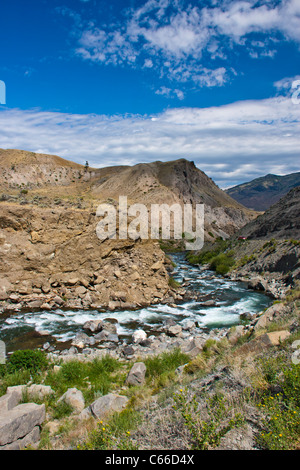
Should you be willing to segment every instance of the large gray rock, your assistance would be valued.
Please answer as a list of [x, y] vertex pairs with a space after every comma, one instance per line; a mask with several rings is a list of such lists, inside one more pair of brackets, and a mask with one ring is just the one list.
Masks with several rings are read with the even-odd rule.
[[103, 321], [99, 319], [97, 320], [90, 320], [84, 323], [83, 328], [92, 332], [93, 333], [101, 331], [103, 326]]
[[97, 399], [87, 409], [83, 410], [82, 416], [85, 417], [89, 414], [93, 416], [98, 419], [103, 419], [113, 412], [121, 412], [126, 406], [129, 401], [127, 397], [111, 393]]
[[8, 411], [5, 412], [0, 415], [0, 446], [4, 446], [13, 443], [18, 440], [22, 439], [30, 433], [31, 433], [34, 428], [41, 425], [45, 419], [45, 404], [39, 405], [32, 403], [28, 403], [24, 404], [21, 404]]
[[19, 439], [13, 443], [7, 444], [4, 446], [0, 446], [0, 450], [22, 450], [29, 446], [33, 446], [39, 442], [40, 440], [40, 428], [39, 426], [35, 426], [32, 431], [23, 438]]
[[136, 385], [140, 385], [144, 383], [145, 379], [146, 367], [144, 363], [142, 362], [138, 362], [133, 365], [133, 366], [127, 376], [126, 381], [127, 384]]
[[71, 345], [81, 349], [90, 344], [90, 340], [93, 338], [91, 338], [87, 335], [84, 333], [78, 333], [72, 341]]
[[261, 328], [266, 328], [274, 319], [275, 321], [277, 316], [278, 317], [286, 312], [287, 308], [283, 303], [275, 303], [266, 310], [265, 311], [262, 315], [260, 315], [258, 319], [255, 323], [254, 330], [258, 330]]
[[69, 404], [74, 410], [74, 411], [79, 413], [84, 409], [85, 405], [85, 401], [83, 395], [81, 391], [75, 388], [69, 388], [60, 398], [57, 402], [65, 401], [65, 403]]
[[[0, 415], [10, 410], [19, 404], [22, 399], [22, 391], [16, 390], [13, 390], [9, 391], [4, 395], [0, 397]], [[12, 388], [14, 387], [9, 387]]]

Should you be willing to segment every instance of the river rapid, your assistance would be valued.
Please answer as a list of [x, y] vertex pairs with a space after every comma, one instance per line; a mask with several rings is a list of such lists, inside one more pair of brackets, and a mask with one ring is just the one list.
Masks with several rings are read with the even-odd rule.
[[186, 284], [186, 288], [195, 292], [197, 299], [185, 301], [175, 305], [158, 304], [136, 310], [127, 310], [108, 312], [100, 312], [96, 310], [65, 310], [18, 312], [11, 314], [1, 314], [0, 319], [0, 340], [5, 341], [7, 353], [19, 349], [35, 348], [40, 347], [47, 341], [54, 345], [56, 349], [64, 349], [70, 346], [72, 338], [79, 332], [83, 331], [83, 326], [86, 321], [90, 320], [110, 318], [117, 321], [117, 333], [121, 339], [130, 339], [133, 332], [137, 329], [142, 329], [149, 334], [158, 335], [164, 321], [169, 317], [182, 326], [187, 319], [196, 322], [198, 330], [207, 331], [215, 328], [219, 329], [236, 325], [241, 322], [240, 315], [244, 313], [256, 314], [272, 304], [272, 299], [263, 293], [249, 290], [245, 283], [233, 281], [197, 266], [191, 266], [185, 259], [184, 253], [170, 255], [176, 266], [172, 275], [178, 282]]

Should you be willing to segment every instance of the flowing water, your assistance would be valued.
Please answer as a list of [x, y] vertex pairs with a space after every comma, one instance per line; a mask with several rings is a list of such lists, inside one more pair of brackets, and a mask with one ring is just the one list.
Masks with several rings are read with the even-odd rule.
[[0, 340], [5, 341], [8, 353], [17, 349], [34, 348], [39, 347], [47, 341], [54, 343], [57, 349], [66, 349], [77, 332], [82, 331], [83, 324], [88, 320], [110, 318], [118, 321], [117, 330], [120, 337], [130, 337], [135, 329], [142, 328], [149, 334], [156, 334], [166, 318], [171, 318], [181, 325], [188, 319], [197, 322], [199, 328], [206, 329], [228, 327], [240, 323], [240, 314], [247, 312], [254, 314], [270, 305], [271, 299], [263, 293], [249, 290], [246, 284], [226, 279], [209, 270], [203, 270], [189, 264], [182, 253], [172, 255], [172, 259], [177, 265], [172, 275], [178, 282], [187, 282], [189, 290], [194, 290], [199, 300], [192, 300], [171, 306], [161, 304], [135, 310], [118, 311], [101, 313], [97, 310], [64, 310], [20, 312], [8, 315], [2, 314], [0, 318]]

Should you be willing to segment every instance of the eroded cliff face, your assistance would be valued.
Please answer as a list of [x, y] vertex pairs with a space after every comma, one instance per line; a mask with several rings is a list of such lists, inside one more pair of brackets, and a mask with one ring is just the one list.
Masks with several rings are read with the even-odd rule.
[[53, 307], [114, 309], [135, 307], [161, 301], [174, 301], [181, 291], [172, 291], [168, 285], [170, 262], [156, 241], [126, 240], [100, 240], [96, 234], [96, 227], [99, 220], [95, 213], [82, 210], [51, 208], [46, 209], [8, 204], [1, 204], [0, 209], [0, 306], [4, 309], [18, 309], [23, 307], [52, 309]]

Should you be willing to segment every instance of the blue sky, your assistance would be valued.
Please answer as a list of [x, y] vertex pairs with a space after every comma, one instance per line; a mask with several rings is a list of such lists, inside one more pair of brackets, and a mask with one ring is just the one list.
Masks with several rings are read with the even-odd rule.
[[0, 148], [16, 148], [54, 154], [83, 163], [88, 159], [91, 166], [99, 167], [114, 164], [130, 164], [158, 160], [164, 161], [184, 157], [193, 161], [223, 188], [269, 173], [284, 174], [299, 170], [300, 103], [292, 98], [292, 87], [300, 78], [300, 0], [267, 1], [209, 0], [204, 1], [188, 0], [50, 0], [2, 0], [0, 8], [0, 79], [6, 83], [6, 103], [0, 106]]

